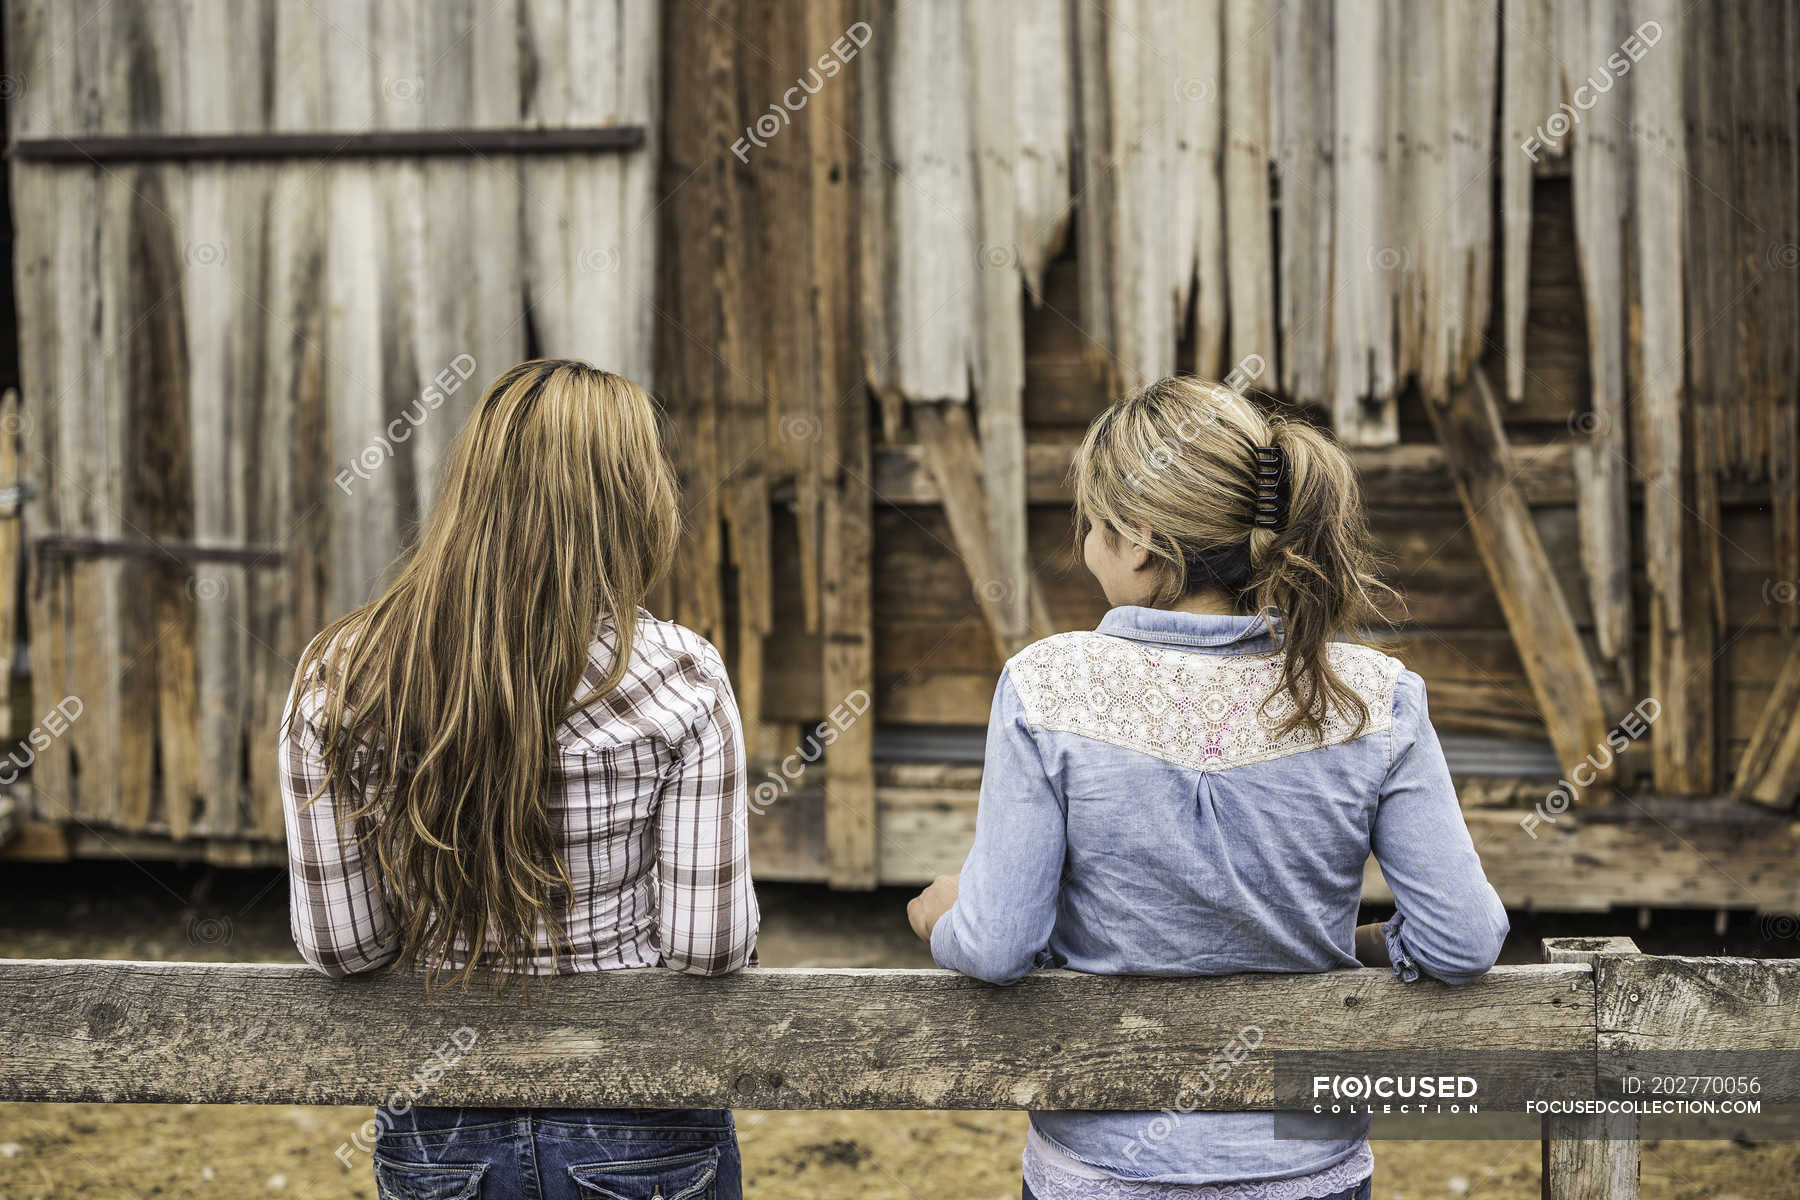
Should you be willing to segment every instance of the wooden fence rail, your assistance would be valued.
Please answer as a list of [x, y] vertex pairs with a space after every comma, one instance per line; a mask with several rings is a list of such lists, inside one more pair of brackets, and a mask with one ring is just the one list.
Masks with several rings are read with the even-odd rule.
[[[429, 1103], [442, 1105], [934, 1109], [1161, 1109], [1208, 1074], [1208, 1062], [1253, 1026], [1256, 1047], [1193, 1108], [1275, 1109], [1274, 1064], [1279, 1052], [1535, 1052], [1581, 1063], [1563, 1097], [1593, 1097], [1606, 1070], [1662, 1050], [1777, 1052], [1764, 1076], [1765, 1102], [1794, 1104], [1800, 1090], [1791, 1062], [1800, 1050], [1800, 962], [1641, 956], [1625, 939], [1567, 939], [1546, 943], [1547, 964], [1501, 967], [1473, 985], [1398, 984], [1386, 970], [1165, 980], [1042, 971], [1011, 988], [994, 988], [945, 971], [760, 969], [711, 980], [646, 969], [547, 980], [526, 1001], [475, 987], [423, 997], [416, 978], [385, 974], [334, 982], [298, 965], [0, 959], [0, 1099], [34, 1101], [381, 1104], [433, 1062], [453, 1056], [455, 1066], [433, 1073]], [[1635, 1146], [1588, 1154], [1565, 1146], [1548, 1155], [1547, 1195], [1635, 1196]], [[1483, 1111], [1521, 1111], [1527, 1084], [1505, 1078], [1482, 1082]], [[1576, 1122], [1546, 1128], [1560, 1144], [1582, 1136]]]

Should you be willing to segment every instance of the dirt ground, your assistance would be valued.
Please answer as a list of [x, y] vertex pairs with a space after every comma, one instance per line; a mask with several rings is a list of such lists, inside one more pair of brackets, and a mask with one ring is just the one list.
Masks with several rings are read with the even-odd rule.
[[[351, 1107], [0, 1104], [0, 1200], [161, 1196], [202, 1200], [279, 1197], [285, 1200], [375, 1199], [366, 1160], [347, 1170], [335, 1153], [370, 1113]], [[277, 872], [233, 872], [111, 864], [7, 866], [0, 868], [0, 956], [293, 961], [286, 925], [285, 878]], [[737, 1115], [749, 1196], [793, 1200], [922, 1200], [942, 1197], [994, 1200], [1017, 1197], [1025, 1117], [1017, 1113], [813, 1113], [740, 1111]], [[768, 966], [929, 966], [929, 958], [904, 925], [904, 892], [846, 896], [801, 886], [764, 886], [762, 960]], [[1462, 1197], [1531, 1200], [1539, 1195], [1539, 1150], [1536, 1142], [1377, 1142], [1376, 1195], [1386, 1200]], [[1785, 1200], [1800, 1198], [1800, 1143], [1650, 1142], [1644, 1148], [1642, 1194], [1649, 1200]], [[1714, 934], [1711, 915], [1661, 914], [1635, 937], [1649, 951], [1783, 956], [1800, 948], [1791, 940], [1770, 942], [1755, 917], [1738, 913], [1723, 937]], [[1621, 932], [1633, 924], [1624, 913], [1550, 922], [1518, 919], [1508, 958], [1531, 962], [1540, 936]]]

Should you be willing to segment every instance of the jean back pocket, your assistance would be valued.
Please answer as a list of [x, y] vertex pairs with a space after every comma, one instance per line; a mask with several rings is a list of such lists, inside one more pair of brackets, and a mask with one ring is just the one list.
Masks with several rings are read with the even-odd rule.
[[713, 1147], [704, 1150], [667, 1157], [573, 1165], [568, 1168], [571, 1178], [585, 1191], [608, 1200], [712, 1200], [720, 1159], [720, 1149]]
[[381, 1200], [477, 1200], [480, 1194], [481, 1182], [489, 1164], [468, 1164], [438, 1163], [422, 1164], [401, 1162], [377, 1156], [374, 1161], [374, 1171], [378, 1194]]

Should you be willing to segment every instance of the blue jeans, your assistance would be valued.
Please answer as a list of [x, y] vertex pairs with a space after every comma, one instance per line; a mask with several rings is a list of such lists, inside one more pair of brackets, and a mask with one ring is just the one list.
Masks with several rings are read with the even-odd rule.
[[380, 1200], [742, 1200], [741, 1163], [731, 1113], [724, 1110], [527, 1110], [417, 1107], [391, 1118], [375, 1145], [374, 1172]]
[[[1372, 1177], [1354, 1188], [1333, 1194], [1320, 1200], [1370, 1200], [1372, 1183]], [[1022, 1200], [1037, 1200], [1027, 1183], [1022, 1190]]]

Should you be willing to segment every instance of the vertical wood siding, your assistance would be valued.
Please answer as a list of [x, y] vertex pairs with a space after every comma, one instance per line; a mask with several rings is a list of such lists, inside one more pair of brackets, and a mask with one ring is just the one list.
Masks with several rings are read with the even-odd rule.
[[[282, 701], [306, 636], [369, 595], [425, 511], [453, 436], [489, 378], [527, 353], [581, 357], [653, 384], [654, 137], [648, 151], [568, 157], [381, 159], [13, 166], [24, 425], [23, 475], [43, 497], [27, 509], [28, 538], [62, 535], [279, 551], [279, 566], [185, 560], [180, 556], [31, 556], [29, 585], [34, 695], [43, 703], [77, 695], [85, 711], [33, 766], [36, 814], [109, 828], [216, 839], [281, 836], [273, 756]], [[22, 82], [10, 113], [13, 137], [637, 124], [655, 130], [660, 94], [660, 6], [643, 0], [572, 4], [562, 0], [413, 0], [193, 6], [162, 0], [91, 6], [44, 2], [7, 6], [7, 75]]]

